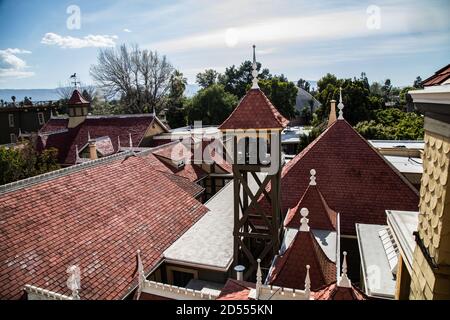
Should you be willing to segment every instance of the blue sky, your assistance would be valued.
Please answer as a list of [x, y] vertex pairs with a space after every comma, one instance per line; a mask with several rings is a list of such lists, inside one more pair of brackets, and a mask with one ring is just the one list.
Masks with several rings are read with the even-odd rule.
[[[251, 44], [257, 45], [257, 59], [274, 74], [284, 73], [290, 80], [304, 79], [317, 80], [329, 71], [340, 77], [354, 77], [365, 71], [370, 81], [381, 81], [389, 77], [396, 86], [410, 85], [418, 74], [424, 78], [450, 62], [450, 0], [414, 1], [393, 0], [387, 1], [304, 1], [300, 0], [278, 1], [250, 1], [240, 0], [218, 1], [155, 1], [130, 0], [126, 1], [108, 0], [72, 1], [30, 0], [0, 0], [0, 88], [53, 88], [68, 81], [69, 75], [76, 72], [83, 83], [92, 83], [88, 68], [96, 62], [98, 49], [133, 43], [166, 55], [171, 63], [188, 77], [189, 83], [194, 83], [196, 73], [211, 67], [223, 72], [226, 67], [251, 58]], [[78, 6], [81, 12], [79, 29], [68, 28], [67, 21], [72, 15], [66, 11], [72, 5]]]

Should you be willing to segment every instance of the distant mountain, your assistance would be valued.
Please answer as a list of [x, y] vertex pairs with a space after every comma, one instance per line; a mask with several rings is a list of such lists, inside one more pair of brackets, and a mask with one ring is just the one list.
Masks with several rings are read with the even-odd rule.
[[0, 89], [0, 99], [1, 99], [7, 102], [12, 102], [11, 97], [14, 96], [16, 97], [16, 101], [23, 101], [25, 96], [27, 97], [31, 97], [33, 101], [41, 101], [58, 100], [59, 96], [56, 91], [56, 89]]
[[[53, 89], [0, 89], [0, 99], [1, 99], [7, 102], [12, 102], [11, 97], [14, 96], [16, 97], [16, 101], [23, 101], [25, 96], [27, 97], [31, 97], [33, 101], [42, 101], [59, 100], [60, 98], [57, 92], [57, 88]], [[199, 86], [195, 84], [188, 84], [186, 87], [185, 94], [187, 97], [191, 97], [196, 94], [199, 89]]]

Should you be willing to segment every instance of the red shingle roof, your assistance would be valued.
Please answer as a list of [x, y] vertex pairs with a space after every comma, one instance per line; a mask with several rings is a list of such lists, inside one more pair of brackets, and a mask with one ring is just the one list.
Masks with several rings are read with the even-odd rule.
[[71, 97], [68, 102], [68, 105], [79, 105], [90, 104], [89, 101], [88, 102], [76, 88], [73, 92]]
[[321, 193], [331, 208], [340, 214], [341, 230], [342, 234], [355, 234], [355, 223], [380, 224], [386, 224], [385, 209], [412, 211], [417, 209], [419, 201], [417, 192], [377, 151], [344, 120], [337, 120], [306, 148], [283, 168], [281, 185], [283, 212], [287, 212], [291, 208], [295, 207], [309, 185], [310, 170], [315, 168], [317, 180]]
[[310, 265], [311, 290], [315, 289], [331, 283], [336, 280], [336, 264], [330, 260], [323, 251], [312, 233], [299, 231], [289, 247], [283, 255], [277, 257], [268, 279], [268, 283], [273, 285], [303, 290], [306, 276], [306, 265]]
[[242, 99], [238, 105], [231, 114], [218, 128], [222, 130], [237, 129], [283, 129], [290, 122], [285, 118], [283, 117], [260, 89], [250, 89]]
[[255, 283], [235, 280], [230, 278], [228, 279], [219, 296], [216, 300], [250, 300], [249, 296], [251, 289], [257, 288]]
[[437, 71], [435, 74], [428, 78], [423, 81], [422, 80], [422, 85], [425, 86], [429, 86], [440, 85], [450, 78], [450, 64], [446, 66]]
[[[192, 182], [198, 181], [207, 176], [207, 172], [198, 165], [192, 163], [193, 155], [191, 151], [185, 146], [180, 142], [171, 143], [157, 147], [152, 153], [173, 173], [179, 176], [187, 179]], [[180, 168], [175, 164], [181, 161], [184, 161], [184, 163]]]
[[317, 291], [312, 293], [315, 300], [368, 300], [369, 298], [358, 288], [352, 285], [352, 288], [339, 287], [335, 284], [337, 283], [335, 282], [327, 286], [317, 289]]
[[69, 265], [76, 264], [81, 268], [81, 286], [80, 295], [82, 299], [119, 299], [124, 297], [136, 283], [137, 277], [132, 278], [135, 262], [136, 250], [140, 249], [145, 272], [149, 272], [162, 260], [162, 252], [167, 248], [207, 212], [207, 208], [164, 176], [145, 158], [138, 156], [113, 156], [55, 172], [38, 178], [42, 181], [30, 180], [18, 190], [2, 191], [0, 197], [0, 299], [19, 299], [25, 283], [67, 295], [71, 294], [66, 286], [67, 275], [66, 270]]
[[336, 224], [337, 214], [328, 205], [320, 191], [318, 185], [309, 185], [299, 202], [294, 208], [290, 209], [285, 221], [285, 227], [299, 229], [301, 223], [300, 222], [301, 217], [300, 212], [301, 208], [306, 208], [310, 211], [308, 217], [309, 221], [308, 223], [311, 229], [331, 230], [336, 231]]
[[[108, 136], [111, 140], [114, 150], [117, 151], [118, 147], [118, 137], [120, 137], [120, 142], [122, 147], [129, 147], [129, 135], [131, 132], [133, 147], [139, 147], [143, 139], [148, 128], [154, 119], [152, 115], [129, 116], [88, 116], [83, 123], [74, 128], [66, 129], [69, 121], [68, 118], [62, 119], [50, 119], [39, 132], [43, 134], [51, 132], [47, 139], [41, 137], [44, 148], [56, 147], [59, 151], [58, 156], [60, 163], [70, 165], [75, 164], [76, 160], [76, 146], [81, 149], [88, 141], [88, 132], [92, 139], [100, 137]], [[52, 133], [64, 129], [68, 131], [57, 133]]]

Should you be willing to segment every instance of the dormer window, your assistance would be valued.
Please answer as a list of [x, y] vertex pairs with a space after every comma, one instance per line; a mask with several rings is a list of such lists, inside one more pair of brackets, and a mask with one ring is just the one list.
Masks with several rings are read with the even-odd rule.
[[9, 127], [14, 127], [14, 114], [9, 114], [8, 117], [9, 123]]

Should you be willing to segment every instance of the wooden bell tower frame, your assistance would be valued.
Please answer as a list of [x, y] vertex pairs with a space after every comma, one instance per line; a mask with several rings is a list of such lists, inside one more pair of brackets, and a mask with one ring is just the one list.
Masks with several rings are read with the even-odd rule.
[[[271, 163], [275, 162], [276, 170], [272, 170], [265, 175], [260, 173], [267, 172], [270, 165], [264, 164], [258, 159], [251, 164], [247, 156], [244, 160], [238, 158], [239, 146], [242, 139], [249, 139], [245, 136], [233, 136], [233, 154], [234, 212], [234, 228], [233, 232], [234, 242], [234, 265], [242, 265], [247, 266], [244, 276], [244, 280], [253, 280], [256, 271], [258, 266], [257, 259], [261, 259], [262, 266], [268, 268], [279, 249], [282, 237], [282, 230], [281, 195], [280, 191], [281, 183], [282, 156], [281, 147], [281, 130], [276, 129], [264, 130], [267, 135], [260, 136], [260, 132], [256, 131], [256, 139], [267, 139], [270, 146]], [[249, 183], [249, 177], [253, 178], [258, 186], [256, 192], [251, 190]], [[257, 202], [263, 194], [266, 203]], [[245, 143], [245, 156], [248, 152], [248, 143]], [[266, 190], [270, 184], [270, 191]]]

